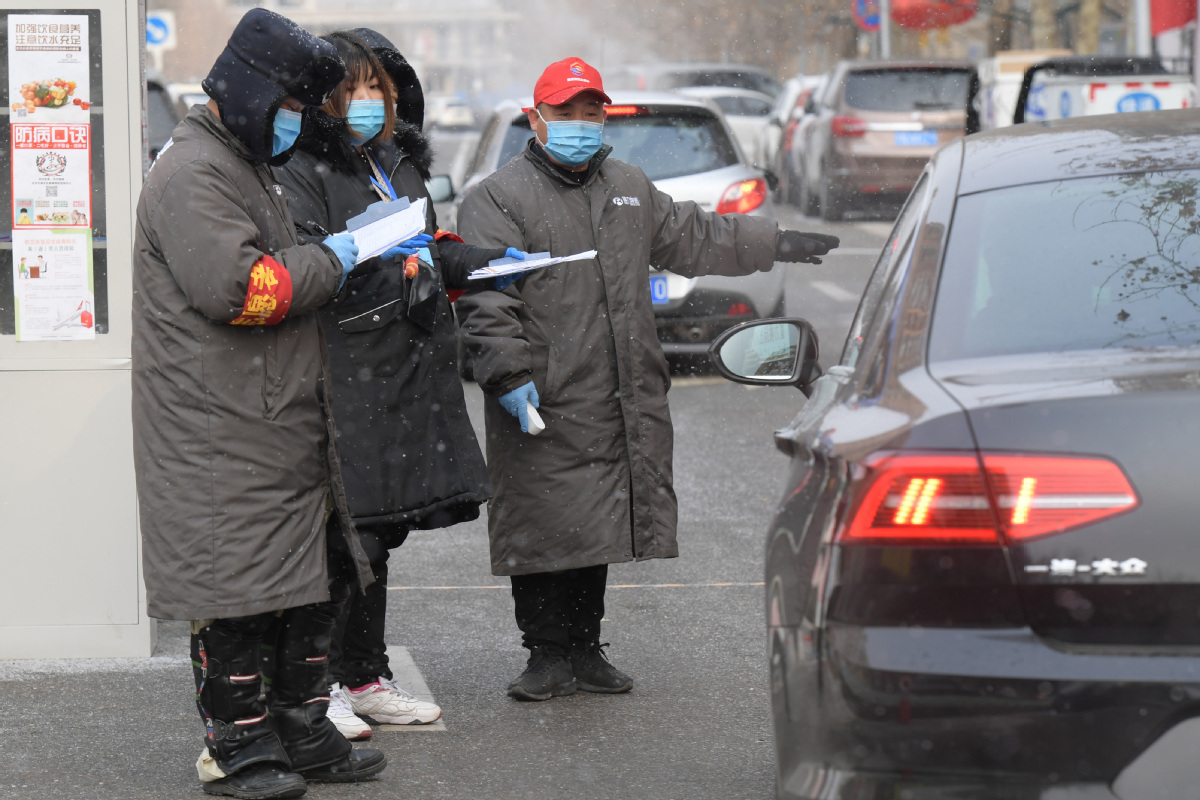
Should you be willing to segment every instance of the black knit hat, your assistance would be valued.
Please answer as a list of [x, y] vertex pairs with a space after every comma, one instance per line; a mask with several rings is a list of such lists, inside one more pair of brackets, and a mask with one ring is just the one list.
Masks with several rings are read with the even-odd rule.
[[318, 106], [324, 104], [345, 76], [346, 70], [334, 47], [307, 32], [285, 17], [265, 9], [255, 8], [244, 14], [202, 85], [206, 93], [216, 101], [224, 126], [249, 148], [255, 161], [277, 164], [287, 160], [290, 151], [273, 159], [273, 124], [276, 113], [284, 99], [290, 95], [306, 105]]
[[423, 127], [424, 119], [424, 98], [422, 89], [415, 71], [391, 41], [378, 32], [368, 28], [357, 28], [352, 30], [374, 53], [390, 76], [397, 89], [397, 117], [401, 120], [415, 126], [419, 129]]

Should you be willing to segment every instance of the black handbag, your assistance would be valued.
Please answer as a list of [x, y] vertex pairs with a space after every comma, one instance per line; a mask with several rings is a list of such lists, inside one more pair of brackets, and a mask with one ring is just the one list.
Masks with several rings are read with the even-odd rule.
[[444, 291], [441, 275], [436, 267], [420, 259], [416, 259], [417, 271], [414, 276], [406, 281], [407, 299], [407, 316], [415, 324], [430, 332], [434, 331], [438, 307], [439, 295]]

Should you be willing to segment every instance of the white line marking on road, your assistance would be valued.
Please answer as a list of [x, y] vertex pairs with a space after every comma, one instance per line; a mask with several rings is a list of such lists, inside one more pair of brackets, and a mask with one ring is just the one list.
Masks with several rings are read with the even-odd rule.
[[819, 280], [808, 283], [811, 287], [835, 301], [844, 303], [855, 302], [859, 300], [860, 295], [852, 292], [832, 282], [826, 281]]
[[[614, 584], [607, 587], [614, 589], [646, 589], [669, 588], [716, 588], [739, 587], [762, 587], [766, 583], [760, 582], [724, 582], [690, 583], [636, 584]], [[491, 585], [428, 586], [389, 586], [388, 591], [441, 590], [486, 590], [501, 589], [506, 590], [511, 587], [506, 584], [495, 584]]]
[[[428, 702], [437, 703], [429, 688], [406, 647], [388, 645], [387, 652], [389, 666], [397, 683], [419, 699]], [[428, 724], [412, 725], [379, 725], [375, 729], [381, 732], [428, 732], [435, 731], [446, 732], [444, 718]]]

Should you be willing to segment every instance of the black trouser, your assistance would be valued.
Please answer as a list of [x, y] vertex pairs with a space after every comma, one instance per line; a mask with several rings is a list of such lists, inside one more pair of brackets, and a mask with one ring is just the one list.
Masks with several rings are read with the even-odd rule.
[[529, 649], [544, 648], [565, 654], [569, 649], [598, 643], [604, 610], [604, 596], [607, 574], [607, 564], [562, 571], [511, 576], [517, 626], [523, 633], [523, 645]]
[[370, 563], [376, 581], [363, 592], [357, 585], [357, 577], [351, 558], [340, 535], [330, 549], [332, 585], [331, 594], [340, 605], [340, 612], [333, 631], [329, 664], [329, 681], [353, 688], [368, 684], [381, 677], [390, 679], [392, 675], [386, 652], [385, 624], [387, 597], [389, 548], [403, 543], [404, 534], [392, 533], [386, 534], [360, 530], [359, 537]]

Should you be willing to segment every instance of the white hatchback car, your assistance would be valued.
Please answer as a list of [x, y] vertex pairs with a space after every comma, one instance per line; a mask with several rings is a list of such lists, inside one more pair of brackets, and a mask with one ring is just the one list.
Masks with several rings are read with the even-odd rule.
[[[613, 92], [603, 140], [614, 148], [611, 157], [639, 166], [659, 189], [677, 200], [693, 200], [704, 210], [774, 216], [766, 178], [743, 158], [722, 115], [705, 101], [673, 93]], [[782, 315], [784, 308], [784, 273], [780, 268], [741, 277], [707, 276], [691, 278], [651, 269], [651, 286], [659, 338], [668, 356], [706, 356], [709, 343], [723, 331], [742, 321]], [[520, 103], [508, 101], [498, 106], [485, 124], [467, 171], [462, 194], [522, 151], [533, 134], [521, 106], [530, 106], [531, 99]], [[456, 198], [450, 217], [457, 217], [458, 202]]]
[[771, 96], [753, 90], [718, 87], [686, 87], [675, 91], [686, 96], [709, 100], [716, 104], [723, 113], [735, 136], [745, 158], [756, 166], [763, 166], [755, 160], [759, 142], [768, 124], [774, 101]]

